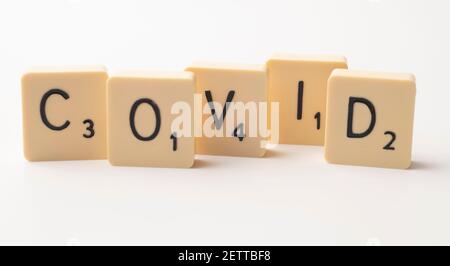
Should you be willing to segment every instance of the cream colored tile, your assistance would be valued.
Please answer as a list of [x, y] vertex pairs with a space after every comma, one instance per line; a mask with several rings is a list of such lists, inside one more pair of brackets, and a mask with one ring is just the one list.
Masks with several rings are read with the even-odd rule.
[[288, 54], [276, 54], [267, 63], [269, 78], [269, 100], [272, 102], [279, 102], [280, 110], [279, 124], [280, 132], [279, 143], [284, 144], [313, 145], [323, 145], [324, 141], [326, 114], [326, 105], [327, 83], [329, 77], [332, 71], [339, 68], [347, 69], [347, 63], [345, 57], [333, 56], [315, 56]]
[[[255, 65], [217, 64], [211, 63], [195, 63], [186, 70], [193, 72], [196, 76], [196, 90], [202, 99], [202, 108], [205, 107], [201, 120], [203, 128], [214, 129], [214, 131], [221, 131], [222, 135], [213, 134], [215, 136], [210, 138], [211, 134], [204, 134], [205, 130], [202, 129], [202, 137], [198, 137], [196, 143], [196, 151], [200, 154], [232, 156], [255, 157], [262, 157], [265, 153], [265, 146], [263, 145], [267, 137], [254, 127], [260, 125], [254, 120], [259, 120], [260, 117], [259, 108], [256, 112], [252, 111], [254, 106], [259, 107], [261, 103], [267, 104], [267, 100], [266, 75], [265, 66]], [[240, 119], [238, 113], [244, 110], [246, 115]], [[226, 108], [227, 99], [232, 107]], [[237, 107], [246, 105], [247, 111], [242, 108]], [[260, 116], [265, 120], [267, 125], [267, 116]], [[225, 117], [223, 116], [225, 108], [227, 110]], [[208, 105], [208, 102], [213, 105]]]
[[22, 77], [23, 122], [24, 146], [25, 157], [31, 161], [80, 160], [106, 159], [106, 84], [108, 76], [105, 67], [39, 67], [31, 69]]
[[[168, 73], [164, 72], [129, 72], [115, 75], [110, 78], [108, 84], [108, 159], [112, 165], [121, 166], [164, 167], [187, 168], [192, 167], [194, 162], [194, 151], [195, 145], [192, 126], [193, 105], [195, 88], [194, 78], [192, 74], [187, 72]], [[173, 128], [172, 125], [182, 114], [186, 115], [185, 124], [180, 123], [180, 127]], [[184, 113], [178, 113], [174, 108], [180, 105]]]
[[414, 75], [366, 72], [339, 70], [335, 70], [329, 80], [327, 111], [325, 150], [326, 159], [331, 163], [366, 166], [407, 169], [411, 166], [411, 160], [414, 112], [416, 88]]

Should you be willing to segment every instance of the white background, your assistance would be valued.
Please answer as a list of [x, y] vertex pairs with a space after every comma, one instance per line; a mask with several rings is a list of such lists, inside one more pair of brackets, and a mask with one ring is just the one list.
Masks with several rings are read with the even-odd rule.
[[[219, 1], [209, 0], [178, 1], [96, 0], [17, 0], [0, 2], [0, 106], [1, 122], [0, 141], [0, 244], [71, 244], [230, 245], [290, 245], [327, 244], [350, 245], [450, 244], [450, 170], [449, 119], [450, 5], [448, 0], [298, 0], [294, 1], [234, 0]], [[330, 165], [323, 160], [323, 149], [319, 147], [278, 146], [264, 159], [229, 158], [200, 156], [196, 168], [190, 170], [113, 168], [105, 161], [29, 163], [23, 158], [22, 143], [20, 77], [26, 68], [33, 65], [104, 64], [112, 70], [132, 68], [147, 68], [167, 70], [181, 70], [195, 60], [208, 60], [251, 63], [262, 63], [274, 52], [286, 52], [346, 55], [351, 69], [358, 69], [414, 73], [417, 77], [418, 87], [412, 169], [405, 171]]]

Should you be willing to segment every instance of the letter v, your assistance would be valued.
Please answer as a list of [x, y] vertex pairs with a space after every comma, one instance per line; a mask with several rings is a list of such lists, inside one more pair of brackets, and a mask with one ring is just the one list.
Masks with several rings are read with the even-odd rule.
[[212, 116], [213, 116], [216, 129], [220, 129], [226, 117], [226, 114], [229, 107], [229, 105], [233, 100], [234, 94], [235, 96], [235, 91], [233, 90], [229, 91], [228, 95], [227, 96], [226, 102], [223, 108], [222, 117], [221, 119], [218, 118], [216, 112], [215, 108], [211, 91], [207, 90], [204, 92], [210, 108]]

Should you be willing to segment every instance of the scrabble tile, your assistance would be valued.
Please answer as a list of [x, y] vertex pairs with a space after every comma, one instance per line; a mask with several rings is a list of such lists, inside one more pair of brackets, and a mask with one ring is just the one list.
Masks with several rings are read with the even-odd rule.
[[283, 144], [306, 145], [315, 145], [322, 146], [324, 142], [326, 114], [326, 103], [327, 85], [328, 79], [332, 71], [339, 68], [348, 69], [345, 57], [331, 56], [306, 56], [286, 54], [276, 54], [267, 63], [269, 78], [269, 98], [270, 102], [279, 102], [279, 142]]
[[[126, 72], [111, 76], [108, 82], [108, 158], [111, 164], [117, 166], [160, 167], [187, 168], [192, 167], [194, 162], [195, 142], [192, 130], [192, 119], [195, 84], [193, 74], [186, 72], [177, 72], [173, 73], [161, 72]], [[179, 120], [180, 114], [185, 114], [185, 123], [176, 128], [172, 126]], [[176, 108], [181, 105], [183, 111], [178, 112]]]
[[77, 160], [106, 159], [106, 84], [108, 77], [105, 67], [70, 67], [52, 68], [41, 67], [32, 69], [22, 76], [23, 124], [24, 149], [25, 157], [30, 161]]
[[[260, 106], [261, 103], [267, 103], [266, 73], [265, 66], [204, 63], [196, 63], [186, 69], [196, 74], [196, 88], [197, 94], [202, 98], [201, 105], [203, 109], [201, 121], [203, 126], [202, 136], [197, 138], [196, 145], [196, 151], [200, 154], [230, 156], [253, 157], [260, 157], [264, 156], [266, 150], [264, 144], [267, 139], [260, 131], [255, 132], [255, 123], [256, 117], [264, 119], [264, 116], [260, 116], [259, 112], [246, 112], [245, 118], [239, 118], [238, 113], [242, 113], [243, 108], [227, 108], [230, 106], [234, 107], [248, 105]], [[212, 129], [222, 132], [222, 135], [214, 134], [205, 134], [205, 128]]]
[[365, 166], [405, 169], [411, 166], [411, 156], [414, 112], [416, 88], [414, 75], [404, 74], [393, 74], [364, 72], [340, 70], [335, 70], [330, 78], [328, 91], [327, 112], [328, 117], [326, 127], [325, 154], [327, 161], [331, 163]]

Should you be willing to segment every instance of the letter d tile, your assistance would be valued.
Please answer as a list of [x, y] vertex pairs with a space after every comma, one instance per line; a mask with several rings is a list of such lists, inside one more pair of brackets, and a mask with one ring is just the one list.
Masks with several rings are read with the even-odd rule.
[[412, 138], [416, 87], [414, 75], [405, 74], [394, 74], [352, 71], [344, 70], [335, 70], [328, 81], [327, 116], [325, 139], [325, 157], [329, 163], [404, 169], [409, 168], [411, 164]]

